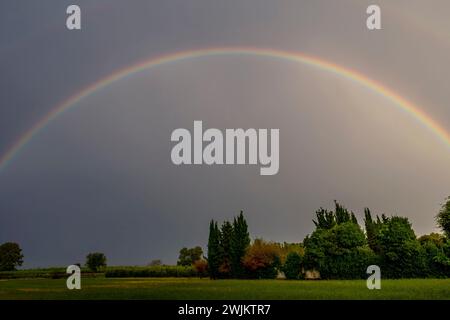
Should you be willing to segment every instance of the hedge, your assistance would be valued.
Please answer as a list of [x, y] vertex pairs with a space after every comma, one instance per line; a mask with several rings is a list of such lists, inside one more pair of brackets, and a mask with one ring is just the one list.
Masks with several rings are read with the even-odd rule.
[[105, 277], [110, 278], [140, 277], [198, 277], [199, 275], [197, 271], [191, 266], [161, 266], [139, 267], [126, 267], [107, 267], [105, 273]]

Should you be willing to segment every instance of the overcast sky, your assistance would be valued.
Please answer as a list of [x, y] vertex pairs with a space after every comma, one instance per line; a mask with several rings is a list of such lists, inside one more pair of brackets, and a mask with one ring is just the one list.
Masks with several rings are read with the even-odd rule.
[[[356, 213], [361, 224], [363, 208], [367, 206], [375, 213], [396, 214], [409, 217], [417, 235], [436, 231], [434, 217], [450, 190], [450, 148], [419, 122], [390, 101], [359, 84], [317, 68], [272, 58], [233, 55], [208, 57], [181, 61], [157, 67], [118, 81], [88, 96], [44, 128], [0, 174], [0, 242], [15, 241], [24, 249], [25, 267], [65, 265], [83, 261], [88, 252], [101, 251], [107, 255], [109, 264], [145, 264], [155, 258], [174, 264], [181, 247], [199, 245], [206, 249], [209, 221], [230, 219], [242, 209], [248, 219], [251, 236], [276, 241], [300, 242], [313, 228], [314, 211], [320, 207], [332, 208], [334, 198]], [[365, 25], [366, 7], [375, 1], [350, 0], [270, 1], [254, 0], [234, 1], [188, 0], [136, 1], [30, 1], [2, 0], [0, 6], [0, 154], [4, 154], [14, 141], [62, 101], [105, 76], [139, 61], [166, 53], [209, 47], [238, 46], [259, 47], [302, 52], [355, 70], [381, 83], [417, 105], [450, 132], [450, 38], [450, 4], [447, 0], [420, 1], [414, 0], [376, 1], [382, 8], [382, 31], [368, 31]], [[202, 120], [205, 128], [280, 128], [280, 172], [273, 176], [259, 176], [259, 166], [174, 166], [170, 160], [171, 132], [178, 127], [192, 130], [193, 120]], [[82, 8], [82, 31], [68, 31], [65, 26], [66, 7], [75, 2]]]

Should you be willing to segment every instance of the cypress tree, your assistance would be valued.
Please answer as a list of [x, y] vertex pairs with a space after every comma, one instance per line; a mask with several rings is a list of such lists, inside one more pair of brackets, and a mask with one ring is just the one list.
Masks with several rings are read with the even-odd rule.
[[219, 268], [220, 276], [225, 278], [230, 277], [231, 273], [231, 243], [233, 231], [233, 225], [228, 221], [224, 221], [221, 227], [220, 238], [220, 243], [221, 263]]
[[243, 215], [243, 211], [241, 211], [238, 217], [234, 218], [233, 225], [233, 230], [231, 240], [231, 273], [233, 278], [240, 278], [244, 277], [244, 269], [242, 264], [242, 260], [250, 243], [250, 238], [248, 230], [248, 226], [246, 221]]
[[211, 279], [217, 279], [219, 273], [219, 269], [221, 261], [220, 246], [220, 232], [216, 222], [213, 220], [211, 220], [209, 229], [208, 250], [208, 266], [209, 274]]

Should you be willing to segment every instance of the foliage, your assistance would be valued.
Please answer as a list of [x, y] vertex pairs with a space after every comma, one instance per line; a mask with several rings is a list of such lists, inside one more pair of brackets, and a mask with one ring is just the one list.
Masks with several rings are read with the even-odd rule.
[[407, 278], [424, 276], [426, 272], [426, 257], [425, 252], [416, 238], [415, 234], [408, 219], [404, 217], [393, 216], [384, 220], [376, 237], [380, 247], [381, 268], [382, 268], [384, 277], [397, 278]]
[[421, 244], [422, 245], [426, 244], [427, 242], [431, 242], [435, 245], [439, 247], [442, 247], [445, 243], [445, 237], [438, 233], [429, 233], [431, 234], [423, 235], [417, 239]]
[[197, 273], [200, 278], [207, 276], [208, 266], [208, 264], [206, 260], [204, 259], [199, 259], [194, 262], [193, 266]]
[[110, 278], [120, 278], [137, 277], [135, 278], [144, 277], [195, 277], [199, 276], [198, 271], [192, 266], [163, 266], [141, 267], [133, 266], [135, 267], [126, 266], [124, 267], [107, 267], [105, 273], [105, 277]]
[[216, 222], [213, 219], [210, 223], [209, 233], [208, 246], [208, 256], [207, 258], [209, 270], [209, 275], [211, 279], [216, 279], [219, 275], [219, 268], [221, 264], [221, 257], [222, 255], [220, 249], [220, 232]]
[[228, 221], [224, 221], [221, 228], [220, 237], [220, 244], [221, 262], [219, 268], [219, 273], [221, 278], [229, 278], [231, 275], [231, 249], [232, 243], [231, 243], [233, 235], [233, 228], [232, 224]]
[[9, 242], [0, 245], [0, 271], [11, 271], [15, 270], [17, 266], [21, 266], [23, 262], [23, 258], [22, 251], [20, 247], [17, 243]]
[[[322, 279], [348, 279], [363, 278], [367, 277], [366, 272], [367, 265], [378, 263], [378, 258], [369, 245], [364, 233], [357, 221], [355, 214], [349, 211], [344, 207], [335, 201], [335, 211], [329, 211], [322, 208], [316, 212], [317, 219], [313, 221], [317, 228], [311, 235], [306, 237], [303, 243], [305, 250], [303, 261], [304, 270], [318, 270]], [[370, 212], [367, 208], [366, 213], [366, 224], [371, 222]]]
[[179, 257], [177, 263], [177, 265], [185, 266], [189, 266], [195, 263], [195, 261], [200, 260], [203, 254], [203, 249], [199, 246], [197, 246], [193, 248], [187, 248], [185, 247], [180, 250]]
[[250, 243], [250, 240], [247, 223], [241, 210], [239, 217], [234, 218], [232, 225], [229, 221], [224, 221], [220, 229], [214, 220], [211, 221], [210, 226], [208, 244], [208, 258], [209, 274], [212, 279], [221, 278], [241, 278], [245, 276], [242, 260]]
[[450, 196], [446, 199], [446, 203], [443, 204], [436, 218], [438, 226], [442, 229], [448, 239], [450, 239]]
[[446, 242], [444, 237], [442, 235], [435, 233], [430, 233], [432, 234], [422, 236], [418, 239], [423, 249], [425, 254], [427, 267], [426, 271], [426, 275], [432, 277], [443, 277], [450, 276], [450, 255], [446, 255], [446, 251], [450, 251], [450, 243]]
[[250, 238], [248, 230], [248, 226], [246, 221], [243, 215], [243, 211], [241, 211], [238, 217], [234, 218], [233, 225], [233, 232], [232, 232], [230, 253], [231, 259], [231, 273], [233, 278], [240, 278], [244, 277], [244, 270], [242, 262], [243, 257], [246, 253], [246, 251], [250, 244]]
[[351, 222], [357, 224], [357, 219], [353, 212], [350, 212], [336, 201], [334, 201], [335, 205], [335, 211], [329, 211], [325, 209], [321, 208], [316, 211], [317, 220], [312, 220], [317, 229], [330, 229], [337, 225], [348, 222]]
[[299, 279], [300, 277], [302, 261], [302, 257], [296, 252], [290, 252], [287, 256], [286, 260], [282, 268], [282, 270], [284, 273], [287, 279]]
[[346, 222], [342, 222], [333, 226], [331, 229], [317, 229], [308, 237], [304, 241], [305, 250], [304, 265], [306, 269], [317, 269], [320, 273], [322, 279], [346, 279], [365, 278], [367, 266], [376, 263], [376, 256], [368, 246], [363, 232], [359, 226], [350, 219]]
[[267, 242], [261, 239], [256, 239], [251, 246], [249, 246], [243, 259], [243, 265], [247, 272], [247, 276], [251, 278], [266, 279], [275, 278], [277, 274], [277, 271], [280, 266], [280, 247], [277, 243]]
[[296, 253], [302, 257], [304, 256], [305, 251], [302, 243], [292, 243], [285, 242], [281, 243], [275, 243], [279, 248], [279, 252], [280, 260], [281, 264], [284, 264], [286, 260], [288, 255], [293, 252]]
[[[63, 278], [67, 277], [66, 268], [64, 267], [54, 267], [50, 268], [41, 268], [27, 269], [23, 270], [23, 269], [11, 271], [4, 271], [0, 272], [0, 279], [14, 279], [37, 278], [53, 278], [51, 279], [59, 278]], [[91, 273], [87, 268], [80, 268], [84, 278], [85, 277], [92, 277], [98, 274]]]
[[94, 272], [96, 272], [100, 269], [104, 268], [107, 264], [107, 260], [105, 255], [103, 253], [97, 252], [93, 252], [95, 253], [89, 253], [86, 258], [86, 262], [85, 264], [88, 268]]

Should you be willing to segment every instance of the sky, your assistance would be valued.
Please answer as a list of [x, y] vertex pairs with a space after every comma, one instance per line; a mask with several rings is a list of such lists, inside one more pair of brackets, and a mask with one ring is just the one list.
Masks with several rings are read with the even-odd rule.
[[[243, 209], [252, 236], [274, 241], [301, 242], [313, 229], [314, 212], [320, 207], [331, 208], [335, 199], [354, 211], [362, 225], [363, 209], [369, 206], [374, 214], [401, 215], [409, 218], [417, 235], [437, 231], [434, 217], [450, 191], [450, 147], [425, 126], [390, 100], [360, 84], [338, 75], [300, 63], [267, 57], [244, 55], [220, 55], [171, 62], [125, 77], [85, 97], [43, 127], [0, 171], [0, 243], [10, 241], [19, 242], [25, 256], [24, 267], [64, 266], [84, 261], [87, 252], [105, 252], [110, 265], [144, 265], [155, 259], [175, 264], [180, 248], [200, 245], [206, 250], [209, 221], [231, 219]], [[124, 1], [27, 1], [5, 0], [0, 2], [0, 154], [5, 155], [21, 136], [68, 98], [101, 79], [141, 61], [171, 53], [215, 47], [253, 47], [302, 53], [354, 70], [376, 81], [416, 105], [450, 133], [450, 64], [449, 1], [378, 0], [382, 15], [382, 30], [370, 31], [366, 28], [366, 7], [374, 1], [349, 0], [333, 1], [204, 0]], [[280, 128], [280, 170], [276, 176], [260, 176], [258, 166], [174, 166], [170, 159], [172, 131], [178, 127], [192, 130], [194, 120], [202, 120], [204, 128]], [[65, 25], [67, 6], [74, 3], [81, 7], [83, 29], [69, 32]]]

